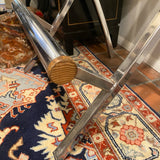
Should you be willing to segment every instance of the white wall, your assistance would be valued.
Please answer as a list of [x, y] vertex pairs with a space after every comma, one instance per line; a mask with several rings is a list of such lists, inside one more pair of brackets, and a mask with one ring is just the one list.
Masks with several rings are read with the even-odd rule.
[[4, 0], [0, 0], [0, 4], [4, 4]]
[[[145, 29], [156, 13], [158, 13], [160, 9], [160, 0], [124, 0], [122, 12], [122, 16], [120, 26], [118, 43], [128, 50], [130, 51], [133, 47]], [[155, 69], [160, 72], [160, 40], [159, 42], [153, 51], [152, 56], [147, 57], [145, 60], [145, 61]]]

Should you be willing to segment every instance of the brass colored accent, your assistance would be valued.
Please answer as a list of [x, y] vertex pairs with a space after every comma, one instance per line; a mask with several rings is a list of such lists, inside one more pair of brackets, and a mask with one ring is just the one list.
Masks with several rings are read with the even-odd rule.
[[57, 57], [57, 58], [52, 60], [49, 64], [47, 68], [48, 75], [51, 81], [59, 85], [61, 85], [69, 82], [73, 79], [75, 78], [77, 71], [77, 67], [75, 63], [71, 57], [65, 56], [59, 56], [61, 57]]

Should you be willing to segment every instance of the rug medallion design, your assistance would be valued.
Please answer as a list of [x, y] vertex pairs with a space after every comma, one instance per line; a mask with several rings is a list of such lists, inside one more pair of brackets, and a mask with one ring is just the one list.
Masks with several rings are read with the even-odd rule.
[[[89, 106], [100, 92], [100, 89], [96, 87], [76, 79], [62, 86], [58, 86], [52, 83], [49, 83], [47, 76], [41, 64], [36, 65], [30, 73], [24, 74], [23, 67], [12, 68], [8, 69], [0, 69], [0, 145], [0, 155], [2, 160], [38, 160], [54, 160], [53, 152], [73, 127], [76, 122]], [[160, 151], [160, 120], [159, 115], [152, 110], [146, 103], [127, 86], [124, 86], [119, 93], [113, 100], [97, 118], [96, 121], [90, 122], [86, 127], [87, 131], [82, 141], [78, 143], [70, 154], [66, 158], [66, 160], [98, 160], [102, 159], [107, 160], [145, 160], [160, 159], [159, 153]], [[91, 71], [101, 75], [107, 78], [111, 78], [112, 72], [104, 65], [84, 46], [80, 46], [74, 49], [75, 54], [74, 58], [75, 62]]]

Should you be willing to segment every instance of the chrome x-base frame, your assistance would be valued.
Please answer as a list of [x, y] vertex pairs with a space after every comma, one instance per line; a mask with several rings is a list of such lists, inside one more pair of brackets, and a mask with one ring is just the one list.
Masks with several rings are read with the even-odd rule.
[[[93, 102], [75, 125], [73, 128], [53, 153], [56, 160], [63, 160], [73, 148], [80, 136], [79, 136], [82, 132], [86, 131], [85, 128], [89, 121], [94, 121], [99, 113], [103, 110], [103, 108], [107, 106], [125, 83], [129, 76], [137, 67], [151, 50], [158, 43], [160, 36], [160, 13], [158, 13], [153, 19], [142, 36], [127, 57], [114, 73], [110, 80], [107, 79], [101, 76], [88, 71], [81, 67], [77, 65], [77, 72], [75, 78], [96, 86], [102, 89], [99, 94]], [[46, 70], [48, 64], [53, 60], [65, 55], [63, 50], [58, 45], [50, 34], [48, 34], [34, 16], [23, 6], [19, 0], [14, 0], [13, 5], [12, 3], [13, 8], [20, 20], [23, 25], [29, 39], [34, 48], [37, 53], [40, 60]], [[63, 74], [62, 77], [63, 79]]]
[[[74, 127], [66, 137], [60, 144], [56, 150], [54, 151], [54, 155], [56, 160], [61, 160], [65, 158], [77, 142], [76, 140], [79, 140], [78, 137], [86, 128], [85, 127], [89, 121], [94, 120], [96, 121], [96, 118], [99, 113], [102, 112], [104, 106], [106, 108], [107, 106], [125, 83], [129, 77], [137, 67], [144, 59], [148, 53], [151, 53], [151, 51], [158, 42], [160, 38], [160, 13], [158, 13], [149, 25], [144, 33], [135, 46], [121, 65], [120, 65], [111, 78], [112, 83], [107, 86], [104, 85], [107, 83], [99, 82], [102, 84], [97, 87], [99, 87], [103, 89], [79, 120], [75, 125]], [[89, 73], [77, 73], [76, 78], [89, 83], [93, 82], [92, 84], [96, 86], [98, 84], [94, 82], [96, 81], [100, 81], [91, 75], [85, 76]]]

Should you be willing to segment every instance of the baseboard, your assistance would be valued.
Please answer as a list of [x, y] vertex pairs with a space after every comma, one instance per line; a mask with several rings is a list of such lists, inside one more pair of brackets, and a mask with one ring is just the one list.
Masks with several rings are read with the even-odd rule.
[[119, 35], [118, 38], [118, 44], [122, 46], [124, 48], [129, 51], [131, 51], [131, 50], [134, 46], [134, 44], [127, 40], [123, 37]]
[[144, 61], [146, 63], [158, 72], [160, 73], [160, 59], [159, 58], [160, 56], [158, 57], [155, 56], [157, 55], [151, 54], [147, 56]]
[[[147, 56], [144, 61], [146, 63], [158, 72], [160, 73], [160, 62], [159, 58], [157, 58], [155, 54], [151, 54]], [[119, 35], [118, 40], [118, 44], [122, 46], [124, 48], [129, 51], [131, 51], [134, 46], [134, 44], [127, 40], [123, 37]]]

